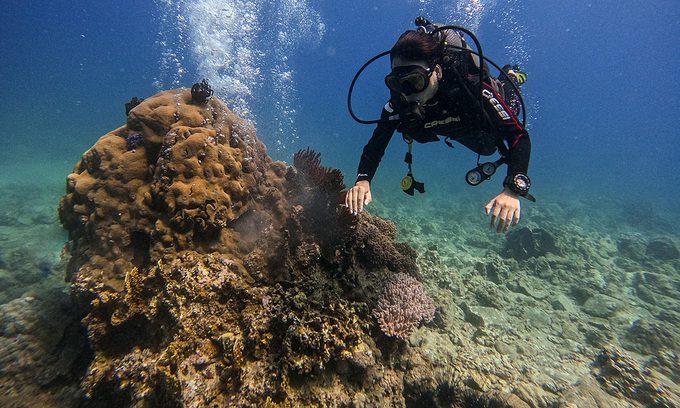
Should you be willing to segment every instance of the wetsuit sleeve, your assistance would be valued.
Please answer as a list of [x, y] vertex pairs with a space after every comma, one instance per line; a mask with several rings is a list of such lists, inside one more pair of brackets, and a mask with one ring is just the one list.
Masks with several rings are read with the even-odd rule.
[[508, 150], [508, 176], [512, 177], [518, 173], [527, 173], [529, 165], [531, 150], [531, 142], [528, 133], [521, 124], [513, 111], [502, 97], [488, 84], [484, 82], [483, 96], [485, 100], [484, 105], [487, 115], [495, 124], [498, 132]]
[[[375, 129], [370, 139], [365, 146], [362, 153], [358, 168], [357, 182], [365, 180], [370, 182], [373, 178], [375, 174], [386, 149], [396, 129], [398, 121], [386, 123], [379, 123]], [[381, 119], [385, 119], [394, 114], [383, 108]]]
[[509, 148], [508, 167], [508, 171], [507, 175], [511, 177], [518, 173], [522, 173], [527, 174], [530, 159], [531, 149], [531, 142], [528, 132], [524, 131], [517, 133], [509, 133], [505, 139], [506, 144]]

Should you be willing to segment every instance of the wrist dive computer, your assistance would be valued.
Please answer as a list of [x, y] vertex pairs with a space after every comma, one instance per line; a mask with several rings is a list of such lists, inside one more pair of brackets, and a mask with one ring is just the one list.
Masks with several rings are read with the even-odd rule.
[[526, 196], [531, 186], [531, 182], [529, 177], [523, 173], [517, 173], [512, 176], [507, 176], [503, 184], [503, 185], [511, 190], [521, 196]]

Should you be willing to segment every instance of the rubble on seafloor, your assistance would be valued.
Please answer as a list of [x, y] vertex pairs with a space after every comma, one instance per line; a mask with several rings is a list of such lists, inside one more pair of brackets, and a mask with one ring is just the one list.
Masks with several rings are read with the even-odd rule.
[[[680, 329], [677, 310], [680, 297], [680, 258], [676, 254], [676, 240], [663, 229], [631, 233], [622, 221], [620, 231], [588, 225], [590, 219], [571, 221], [557, 217], [559, 211], [529, 208], [525, 212], [525, 226], [514, 229], [504, 237], [475, 226], [480, 220], [471, 217], [464, 198], [441, 214], [430, 211], [414, 211], [408, 208], [379, 208], [378, 213], [396, 221], [403, 234], [408, 234], [419, 253], [418, 266], [440, 310], [436, 323], [441, 335], [420, 332], [410, 340], [425, 344], [434, 360], [457, 360], [456, 365], [469, 372], [485, 372], [479, 389], [513, 389], [513, 393], [531, 406], [601, 407], [676, 406], [680, 396], [678, 373]], [[425, 226], [437, 234], [417, 234]]]

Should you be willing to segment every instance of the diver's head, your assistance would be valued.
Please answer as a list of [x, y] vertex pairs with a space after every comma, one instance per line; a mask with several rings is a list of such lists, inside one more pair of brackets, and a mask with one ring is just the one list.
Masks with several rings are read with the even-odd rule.
[[430, 99], [436, 94], [442, 74], [442, 68], [439, 62], [441, 54], [441, 48], [436, 38], [429, 34], [422, 31], [411, 31], [403, 33], [390, 51], [392, 72], [385, 77], [385, 82], [390, 90], [402, 95], [407, 102], [424, 102]]

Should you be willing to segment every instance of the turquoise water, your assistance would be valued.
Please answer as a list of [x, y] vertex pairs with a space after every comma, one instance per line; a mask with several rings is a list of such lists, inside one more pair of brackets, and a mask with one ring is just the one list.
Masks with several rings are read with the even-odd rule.
[[[560, 257], [513, 264], [508, 268], [560, 299], [565, 295], [576, 309], [574, 326], [587, 324], [589, 306], [576, 295], [579, 283], [618, 301], [621, 312], [609, 320], [613, 334], [606, 338], [660, 371], [669, 387], [678, 380], [677, 349], [680, 339], [676, 323], [668, 330], [679, 339], [662, 344], [663, 351], [651, 352], [630, 339], [630, 327], [641, 318], [655, 322], [662, 308], [678, 310], [680, 287], [679, 259], [631, 258], [625, 248], [632, 240], [647, 249], [660, 239], [680, 247], [676, 223], [680, 219], [677, 126], [680, 89], [677, 79], [680, 5], [673, 1], [567, 1], [558, 3], [533, 0], [384, 1], [360, 2], [281, 0], [115, 2], [111, 4], [89, 4], [61, 0], [29, 2], [9, 1], [0, 8], [0, 138], [4, 147], [0, 152], [0, 304], [35, 297], [52, 287], [64, 289], [61, 249], [68, 238], [55, 215], [67, 176], [80, 156], [105, 133], [125, 124], [124, 104], [133, 96], [148, 97], [165, 88], [188, 87], [206, 77], [218, 95], [234, 110], [253, 122], [271, 157], [291, 163], [293, 153], [308, 146], [320, 152], [324, 165], [342, 169], [347, 185], [353, 182], [361, 150], [374, 129], [353, 122], [346, 110], [347, 88], [357, 69], [372, 56], [390, 48], [398, 35], [412, 26], [414, 17], [422, 14], [434, 21], [465, 25], [477, 33], [486, 54], [499, 64], [519, 63], [529, 75], [524, 92], [533, 147], [530, 174], [537, 203], [522, 202], [522, 225], [549, 232], [559, 241]], [[478, 290], [478, 266], [488, 263], [489, 251], [504, 256], [507, 237], [490, 232], [482, 207], [500, 190], [501, 176], [474, 189], [464, 182], [464, 173], [475, 165], [476, 156], [461, 146], [451, 149], [443, 144], [414, 145], [414, 172], [426, 184], [427, 194], [410, 198], [398, 190], [407, 166], [402, 161], [407, 146], [395, 135], [374, 181], [372, 212], [397, 222], [399, 238], [419, 250], [421, 267], [432, 291], [447, 290], [451, 298]], [[389, 95], [381, 80], [388, 68], [384, 59], [370, 67], [357, 85], [353, 103], [360, 117], [376, 118]], [[644, 272], [665, 277], [668, 288], [662, 301], [650, 304], [632, 282]], [[592, 354], [606, 342], [591, 340], [597, 330], [588, 327], [570, 339]], [[565, 383], [573, 384], [587, 375], [588, 358], [575, 359]], [[550, 325], [534, 325], [525, 332], [551, 333]], [[675, 365], [656, 363], [665, 352], [675, 356]], [[542, 353], [540, 342], [530, 343], [525, 354]], [[517, 286], [495, 282], [503, 292], [514, 293]], [[563, 352], [556, 347], [546, 349], [548, 361]], [[535, 370], [547, 370], [548, 362], [531, 360]], [[536, 310], [552, 303], [539, 299]], [[653, 294], [664, 292], [650, 283]], [[517, 356], [517, 366], [529, 363]]]

